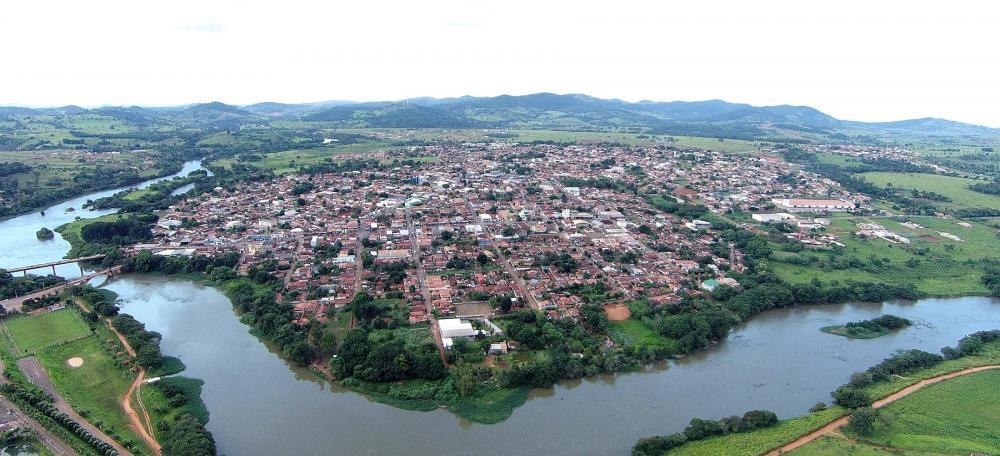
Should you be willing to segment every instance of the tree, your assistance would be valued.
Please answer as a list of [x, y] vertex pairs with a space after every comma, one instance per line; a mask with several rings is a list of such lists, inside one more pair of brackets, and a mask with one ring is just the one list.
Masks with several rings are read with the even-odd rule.
[[693, 418], [683, 432], [688, 440], [698, 440], [717, 435], [722, 435], [725, 431], [724, 427], [717, 421]]
[[835, 404], [847, 408], [858, 408], [870, 405], [872, 402], [871, 398], [863, 391], [858, 389], [845, 386], [837, 389], [832, 395], [834, 399]]
[[876, 423], [879, 419], [879, 415], [878, 411], [870, 407], [865, 407], [856, 410], [852, 413], [849, 423], [849, 427], [852, 431], [861, 436], [869, 436], [874, 432]]
[[460, 361], [458, 364], [454, 365], [451, 371], [452, 377], [454, 379], [455, 385], [460, 397], [467, 397], [474, 389], [476, 385], [476, 381], [473, 369], [470, 365]]

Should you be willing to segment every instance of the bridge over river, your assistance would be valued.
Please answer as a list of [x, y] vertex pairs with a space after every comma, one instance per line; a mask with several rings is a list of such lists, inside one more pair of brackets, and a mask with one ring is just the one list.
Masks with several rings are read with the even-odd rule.
[[[64, 283], [37, 291], [21, 296], [0, 301], [0, 305], [7, 311], [21, 311], [25, 302], [32, 299], [53, 295], [57, 295], [67, 287], [80, 284], [85, 283], [96, 277], [104, 275], [105, 276], [112, 277], [121, 272], [121, 266], [115, 266], [101, 271], [96, 271], [68, 281]], [[83, 260], [79, 259], [69, 260], [58, 264], [62, 264], [74, 262]], [[15, 268], [18, 270], [25, 270], [22, 268]], [[28, 270], [33, 269], [37, 268], [29, 268]]]

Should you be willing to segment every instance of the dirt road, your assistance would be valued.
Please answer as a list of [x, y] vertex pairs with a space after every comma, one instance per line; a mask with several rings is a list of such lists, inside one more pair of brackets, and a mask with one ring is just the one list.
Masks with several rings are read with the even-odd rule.
[[122, 455], [131, 455], [131, 453], [112, 438], [80, 416], [60, 394], [55, 387], [43, 365], [34, 357], [28, 357], [17, 360], [18, 366], [31, 382], [53, 397], [53, 403], [58, 410], [65, 414], [78, 423], [89, 432], [111, 446]]
[[[1000, 369], [1000, 365], [989, 365], [970, 368], [926, 379], [905, 388], [891, 395], [876, 401], [872, 404], [872, 408], [881, 408], [913, 393], [927, 386], [957, 377], [994, 369]], [[785, 454], [815, 440], [821, 436], [835, 431], [849, 422], [849, 416], [844, 416], [833, 421], [821, 428], [797, 439], [776, 450], [767, 453], [768, 456], [776, 456]]]
[[[161, 446], [152, 434], [152, 424], [141, 400], [141, 396], [137, 393], [145, 378], [145, 368], [140, 367], [135, 378], [127, 391], [120, 400], [120, 404], [129, 419], [131, 426], [153, 451], [157, 455], [161, 455]], [[110, 320], [106, 319], [106, 323], [113, 333], [115, 333], [130, 356], [135, 356], [136, 352], [123, 335], [111, 324]], [[132, 408], [131, 399], [134, 395], [142, 410], [145, 418], [145, 426], [144, 421], [136, 411]]]

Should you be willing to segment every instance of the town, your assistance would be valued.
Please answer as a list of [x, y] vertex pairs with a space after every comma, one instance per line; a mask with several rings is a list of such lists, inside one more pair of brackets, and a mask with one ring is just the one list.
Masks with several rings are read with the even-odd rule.
[[[414, 154], [436, 158], [418, 166], [390, 166], [339, 173], [291, 174], [264, 181], [246, 182], [182, 200], [159, 213], [153, 241], [132, 248], [165, 256], [240, 252], [239, 272], [245, 274], [261, 265], [285, 284], [279, 299], [292, 302], [296, 324], [324, 323], [350, 304], [358, 293], [399, 302], [411, 324], [429, 322], [442, 353], [453, 344], [451, 335], [475, 336], [470, 320], [497, 336], [502, 332], [488, 318], [520, 309], [536, 310], [555, 318], [579, 319], [582, 306], [596, 289], [609, 298], [603, 305], [610, 321], [628, 319], [626, 301], [644, 299], [658, 307], [679, 303], [681, 296], [709, 293], [722, 284], [738, 290], [740, 284], [725, 273], [744, 270], [744, 253], [708, 230], [713, 220], [726, 222], [729, 212], [755, 212], [753, 221], [795, 223], [796, 231], [787, 235], [815, 248], [837, 244], [837, 239], [821, 231], [827, 220], [811, 216], [798, 219], [790, 213], [824, 213], [859, 210], [868, 199], [841, 189], [836, 183], [771, 156], [739, 155], [666, 146], [516, 144], [499, 142], [420, 146], [376, 153], [375, 158], [391, 164]], [[751, 231], [761, 231], [761, 223], [737, 222]]]

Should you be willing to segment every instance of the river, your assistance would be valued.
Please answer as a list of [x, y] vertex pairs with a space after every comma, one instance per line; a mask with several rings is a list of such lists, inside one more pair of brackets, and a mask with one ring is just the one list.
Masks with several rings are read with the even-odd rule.
[[[757, 408], [774, 410], [782, 418], [801, 414], [818, 401], [829, 401], [829, 392], [846, 381], [851, 373], [867, 368], [899, 349], [918, 348], [934, 352], [973, 331], [1000, 327], [1000, 300], [976, 297], [813, 306], [768, 311], [735, 329], [726, 340], [711, 349], [637, 373], [612, 375], [561, 383], [554, 388], [533, 391], [530, 400], [503, 423], [485, 426], [468, 422], [445, 410], [410, 412], [383, 405], [320, 380], [308, 372], [287, 365], [237, 319], [227, 298], [215, 289], [174, 277], [130, 275], [117, 279], [106, 286], [120, 295], [124, 310], [163, 335], [162, 352], [181, 358], [188, 367], [184, 375], [205, 380], [203, 397], [211, 414], [209, 425], [224, 455], [329, 455], [400, 454], [423, 455], [592, 455], [625, 454], [639, 437], [680, 431], [692, 417], [717, 418]], [[112, 210], [65, 214], [62, 209], [121, 190], [117, 189], [75, 199], [46, 210], [45, 218], [36, 213], [0, 222], [0, 262], [8, 266], [49, 261], [63, 257], [69, 247], [63, 240], [37, 241], [33, 233], [42, 226], [54, 227], [80, 216], [98, 216]], [[874, 317], [887, 312], [915, 320], [915, 326], [881, 338], [857, 341], [819, 332], [819, 327]], [[187, 163], [182, 174], [198, 168]]]
[[[447, 411], [410, 412], [383, 405], [330, 385], [284, 363], [237, 320], [226, 297], [214, 289], [180, 279], [158, 276], [126, 276], [106, 286], [125, 299], [123, 310], [147, 324], [147, 328], [163, 333], [162, 351], [181, 358], [189, 366], [184, 375], [206, 380], [203, 397], [212, 415], [208, 425], [225, 455], [290, 455], [363, 454], [459, 455], [464, 454], [538, 455], [625, 454], [638, 437], [680, 431], [692, 417], [718, 418], [756, 408], [773, 410], [783, 418], [803, 413], [818, 401], [829, 401], [829, 392], [846, 381], [851, 373], [867, 368], [899, 349], [918, 348], [934, 352], [973, 331], [1000, 327], [1000, 301], [977, 297], [802, 307], [765, 312], [737, 328], [728, 339], [712, 349], [641, 373], [612, 375], [561, 384], [552, 389], [533, 391], [532, 398], [505, 422], [493, 425], [470, 424]], [[820, 327], [878, 316], [888, 312], [915, 320], [914, 327], [877, 339], [853, 340], [819, 332]]]
[[[74, 221], [76, 217], [92, 218], [117, 212], [117, 209], [89, 210], [82, 207], [87, 201], [106, 197], [130, 188], [145, 188], [154, 183], [178, 177], [183, 177], [194, 170], [203, 169], [199, 161], [188, 161], [183, 164], [181, 171], [171, 175], [146, 181], [136, 185], [107, 190], [78, 197], [46, 208], [42, 211], [34, 212], [0, 222], [0, 267], [12, 267], [43, 263], [62, 259], [70, 249], [69, 244], [57, 233], [52, 240], [38, 240], [34, 234], [43, 227], [54, 230], [58, 226]], [[68, 278], [79, 277], [80, 273], [79, 268], [73, 264], [57, 266], [56, 270], [58, 274]], [[31, 271], [37, 274], [51, 274], [50, 270]], [[74, 208], [70, 213], [66, 210], [70, 208]]]

